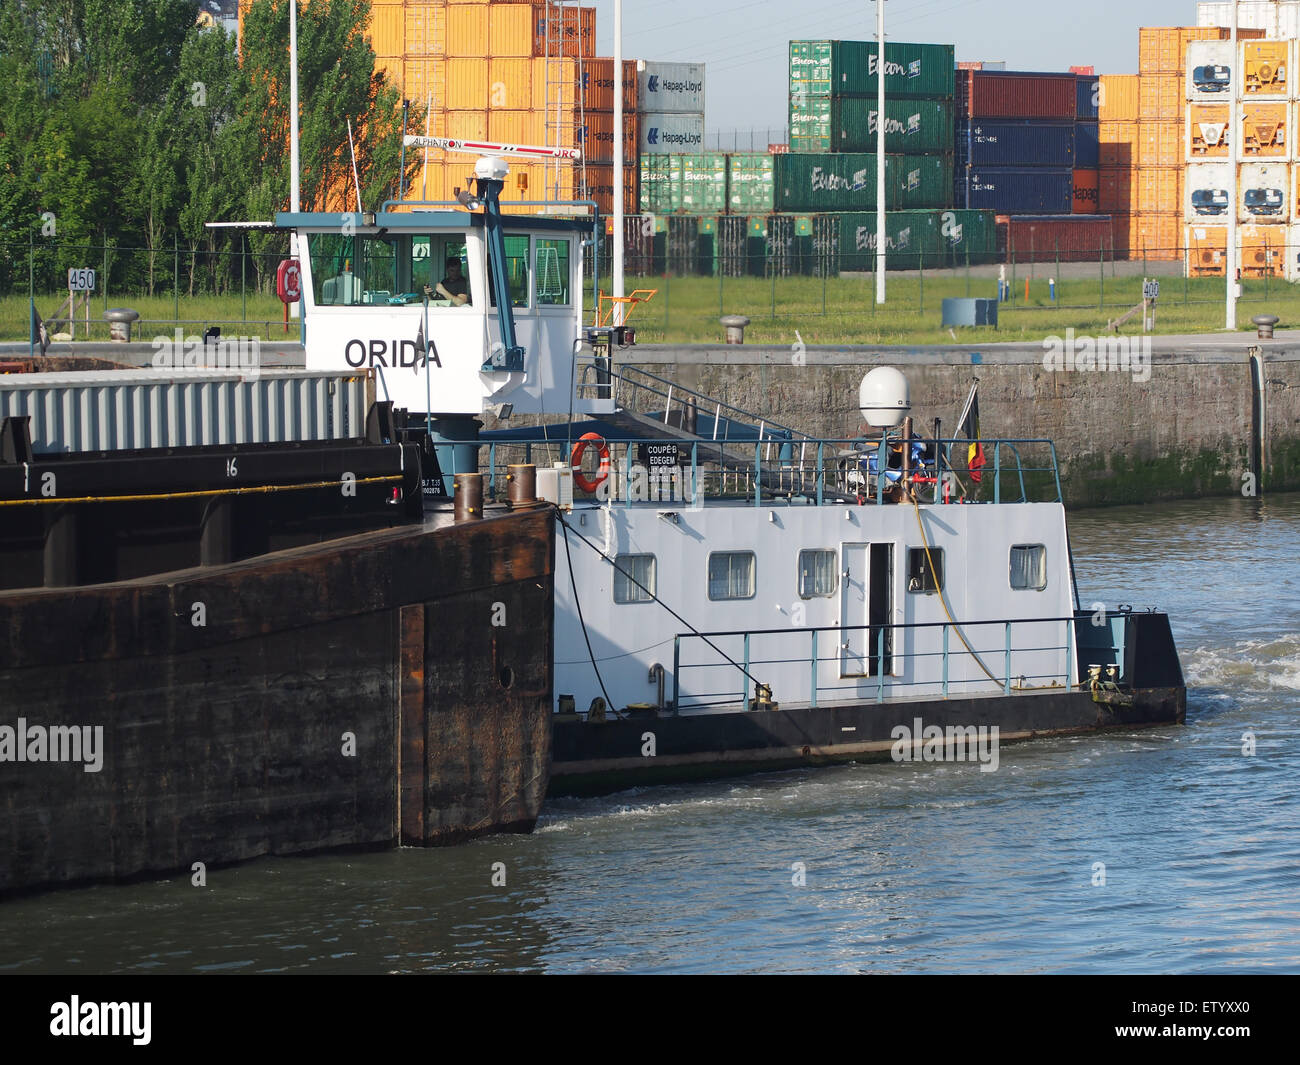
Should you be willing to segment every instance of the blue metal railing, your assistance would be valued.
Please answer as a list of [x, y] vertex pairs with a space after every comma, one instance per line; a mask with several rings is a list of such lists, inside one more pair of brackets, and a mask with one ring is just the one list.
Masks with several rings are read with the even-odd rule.
[[[575, 500], [590, 498], [631, 506], [635, 503], [681, 503], [702, 505], [711, 500], [748, 500], [754, 505], [884, 502], [902, 476], [896, 440], [865, 442], [860, 438], [732, 441], [726, 442], [689, 438], [613, 437], [603, 440], [609, 451], [609, 479], [598, 494], [575, 493]], [[920, 502], [946, 504], [966, 500], [1005, 503], [1062, 501], [1059, 467], [1053, 442], [1043, 439], [994, 439], [978, 441], [993, 461], [983, 467], [952, 461], [971, 440], [912, 440], [926, 448], [922, 465], [910, 472]], [[567, 463], [576, 440], [557, 436], [555, 426], [535, 437], [484, 441], [487, 451], [484, 472], [490, 500], [497, 500], [498, 476], [511, 463]], [[677, 443], [679, 464], [668, 467], [647, 467], [636, 460], [638, 447]], [[1046, 452], [1041, 465], [1027, 465], [1020, 451], [1030, 445]], [[773, 456], [773, 443], [782, 444]]]
[[[916, 694], [919, 688], [937, 689], [943, 698], [980, 690], [987, 692], [989, 683], [997, 685], [1003, 695], [1034, 690], [1070, 690], [1080, 683], [1076, 624], [1088, 622], [1089, 614], [1079, 616], [852, 626], [827, 626], [678, 634], [674, 638], [671, 706], [677, 710], [714, 705], [749, 704], [751, 682], [767, 684], [765, 668], [806, 664], [806, 670], [787, 670], [786, 682], [803, 672], [807, 683], [772, 691], [774, 700], [817, 707], [822, 697], [873, 698], [879, 703]], [[740, 687], [683, 694], [683, 674], [691, 670], [738, 673]], [[969, 640], [971, 630], [994, 630], [986, 646], [972, 646], [984, 668], [975, 665], [978, 677], [953, 677], [953, 660], [973, 657], [959, 638], [955, 645], [949, 638], [955, 628]], [[1016, 672], [1015, 659], [1029, 654], [1064, 654], [1064, 669], [1046, 673]], [[768, 638], [780, 641], [807, 639], [808, 653], [783, 653], [776, 657], [754, 658], [754, 642]], [[1064, 643], [1041, 643], [1042, 636], [1018, 644], [1013, 638], [1013, 627], [1060, 626]], [[695, 640], [715, 645], [716, 661], [682, 662], [683, 647]], [[922, 651], [907, 648], [906, 635], [940, 630], [940, 648]], [[847, 685], [819, 680], [819, 665], [837, 662], [841, 680], [855, 680]], [[836, 633], [834, 656], [819, 654], [820, 636]], [[864, 645], [855, 650], [845, 635], [862, 632], [876, 645], [870, 650]], [[855, 659], [862, 663], [863, 673], [844, 674], [844, 666]], [[921, 665], [938, 658], [938, 672], [922, 675]], [[740, 641], [734, 657], [721, 648], [729, 641]]]

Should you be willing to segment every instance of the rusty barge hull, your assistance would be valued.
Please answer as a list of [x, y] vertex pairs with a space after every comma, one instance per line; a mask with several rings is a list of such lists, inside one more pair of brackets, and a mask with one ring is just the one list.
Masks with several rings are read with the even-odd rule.
[[88, 773], [84, 762], [0, 759], [0, 893], [190, 870], [197, 861], [210, 867], [266, 855], [288, 855], [334, 848], [453, 843], [496, 831], [531, 831], [548, 786], [552, 736], [551, 704], [553, 525], [550, 509], [439, 528], [429, 524], [372, 532], [238, 562], [104, 585], [0, 592], [0, 725], [102, 727], [102, 766]]

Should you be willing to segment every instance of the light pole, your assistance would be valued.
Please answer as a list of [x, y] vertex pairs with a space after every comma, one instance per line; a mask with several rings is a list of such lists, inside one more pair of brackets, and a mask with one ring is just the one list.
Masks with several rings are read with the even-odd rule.
[[1232, 8], [1230, 38], [1231, 44], [1229, 136], [1229, 158], [1230, 174], [1228, 196], [1227, 242], [1225, 267], [1226, 281], [1226, 299], [1225, 330], [1236, 330], [1236, 293], [1238, 225], [1238, 161], [1239, 109], [1238, 100], [1243, 82], [1241, 75], [1238, 48], [1238, 0], [1233, 0]]
[[623, 133], [624, 126], [622, 70], [622, 0], [615, 0], [614, 13], [613, 77], [614, 91], [614, 126], [613, 203], [612, 294], [614, 298], [612, 325], [623, 325], [624, 267], [624, 245], [623, 234], [624, 220], [623, 187], [624, 156]]
[[877, 191], [876, 218], [876, 304], [884, 304], [886, 300], [886, 222], [885, 199], [886, 182], [885, 177], [885, 130], [886, 126], [885, 105], [885, 37], [884, 0], [876, 0], [877, 6], [877, 133], [876, 164]]

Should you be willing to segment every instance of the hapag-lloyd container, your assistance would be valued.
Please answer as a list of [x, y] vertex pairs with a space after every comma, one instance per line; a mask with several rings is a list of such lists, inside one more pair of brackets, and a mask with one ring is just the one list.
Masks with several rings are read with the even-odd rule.
[[[614, 68], [612, 58], [586, 57], [576, 61], [584, 109], [613, 112], [615, 106], [614, 87]], [[624, 112], [638, 109], [638, 88], [637, 61], [624, 60], [622, 76], [623, 106]], [[642, 107], [642, 111], [650, 109]]]
[[1076, 123], [1075, 140], [1075, 169], [1097, 169], [1100, 165], [1099, 123], [1094, 121], [1081, 121]]
[[659, 114], [646, 112], [641, 115], [639, 150], [641, 154], [689, 153], [702, 151], [704, 142], [704, 118], [702, 114]]
[[1289, 167], [1283, 162], [1253, 162], [1242, 164], [1239, 169], [1238, 194], [1239, 219], [1268, 224], [1284, 223], [1290, 220], [1291, 195]]
[[973, 118], [1046, 119], [1074, 121], [1077, 109], [1077, 76], [1070, 74], [1013, 72], [960, 71], [956, 80], [958, 114]]
[[[878, 109], [875, 98], [861, 98], [800, 95], [791, 97], [789, 111], [790, 145], [794, 152], [872, 152], [876, 146]], [[915, 154], [951, 152], [954, 144], [953, 106], [949, 100], [903, 99], [886, 100], [886, 154]]]
[[703, 113], [705, 109], [705, 64], [638, 61], [637, 90], [640, 106], [645, 110], [658, 113]]
[[1102, 253], [1111, 251], [1113, 238], [1111, 217], [1106, 215], [1072, 215], [1055, 216], [1011, 216], [1006, 220], [1005, 245], [1007, 257], [1018, 263], [1050, 263], [1058, 261], [1098, 261]]
[[[817, 40], [796, 40], [789, 43], [789, 89], [791, 95], [874, 95], [877, 91], [876, 42]], [[885, 52], [885, 84], [887, 97], [951, 98], [954, 91], [954, 45], [886, 43]]]
[[1075, 168], [1072, 177], [1072, 188], [1073, 204], [1072, 213], [1089, 215], [1099, 213], [1099, 187], [1100, 175], [1097, 169], [1085, 169]]
[[957, 190], [959, 205], [971, 209], [991, 210], [1001, 214], [1070, 214], [1072, 210], [1072, 170], [1045, 169], [969, 167], [960, 175]]
[[1074, 168], [1076, 123], [1003, 122], [974, 119], [961, 122], [958, 128], [958, 161], [977, 167], [1035, 167]]
[[[614, 112], [586, 110], [580, 117], [584, 120], [580, 123], [574, 115], [574, 137], [588, 162], [608, 163], [614, 160]], [[638, 113], [625, 111], [623, 117], [623, 152], [625, 164], [629, 169], [637, 158], [640, 118]]]
[[[863, 153], [833, 153], [829, 154], [790, 154], [773, 156], [775, 208], [780, 211], [815, 212], [868, 210], [876, 207], [876, 155]], [[886, 210], [944, 207], [950, 205], [953, 173], [952, 157], [947, 155], [886, 155], [885, 160]]]

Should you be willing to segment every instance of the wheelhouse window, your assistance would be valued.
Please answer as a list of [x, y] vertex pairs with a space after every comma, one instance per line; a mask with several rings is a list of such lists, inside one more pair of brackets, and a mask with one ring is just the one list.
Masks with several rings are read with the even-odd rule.
[[837, 586], [836, 554], [833, 550], [808, 549], [800, 552], [798, 562], [799, 596], [805, 599], [833, 596]]
[[943, 548], [909, 548], [908, 553], [908, 591], [914, 593], [934, 594], [942, 590], [944, 583], [944, 561]]
[[[530, 238], [526, 235], [505, 235], [504, 240], [508, 288], [512, 307], [529, 307], [529, 248]], [[495, 292], [491, 294], [491, 303], [495, 307]]]
[[613, 591], [615, 603], [624, 604], [647, 602], [651, 601], [656, 591], [656, 556], [652, 554], [621, 554], [616, 556]]
[[1010, 560], [1009, 564], [1011, 588], [1017, 590], [1044, 590], [1047, 584], [1046, 555], [1045, 545], [1013, 545], [1010, 550]]
[[570, 244], [569, 240], [537, 239], [535, 243], [536, 264], [535, 269], [537, 300], [539, 306], [567, 306], [571, 304], [570, 289]]
[[470, 306], [472, 301], [465, 241], [462, 236], [392, 235], [385, 237], [323, 233], [309, 236], [314, 300], [318, 306], [390, 306], [422, 303], [427, 285], [431, 308]]
[[754, 552], [717, 552], [710, 554], [708, 564], [708, 599], [718, 601], [751, 599], [755, 594], [755, 579], [756, 561]]

